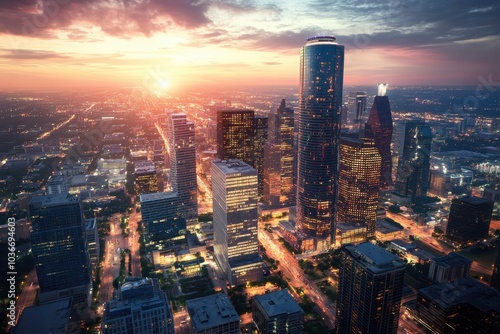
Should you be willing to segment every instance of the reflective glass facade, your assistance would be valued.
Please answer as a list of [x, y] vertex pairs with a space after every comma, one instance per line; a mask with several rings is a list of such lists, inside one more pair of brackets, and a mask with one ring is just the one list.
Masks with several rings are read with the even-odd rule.
[[217, 112], [217, 157], [222, 160], [231, 159], [238, 159], [243, 161], [251, 166], [254, 166], [254, 110], [222, 110]]
[[306, 45], [302, 48], [300, 70], [300, 89], [298, 123], [297, 214], [298, 229], [307, 235], [323, 238], [330, 238], [334, 233], [334, 224], [338, 171], [338, 151], [340, 132], [340, 118], [342, 98], [344, 57], [344, 47], [337, 44], [334, 37], [318, 37], [309, 39]]

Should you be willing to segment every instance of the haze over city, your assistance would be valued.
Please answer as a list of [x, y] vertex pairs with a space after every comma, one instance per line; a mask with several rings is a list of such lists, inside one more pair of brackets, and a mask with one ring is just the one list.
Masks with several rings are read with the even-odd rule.
[[140, 1], [111, 0], [107, 1], [25, 0], [21, 1], [1, 1], [0, 6], [0, 90], [34, 89], [67, 89], [79, 87], [121, 87], [139, 85], [152, 67], [162, 76], [158, 88], [176, 90], [192, 86], [219, 86], [298, 85], [298, 51], [305, 39], [312, 36], [334, 34], [341, 45], [346, 45], [345, 70], [345, 85], [360, 85], [383, 81], [395, 85], [478, 85], [478, 76], [498, 75], [500, 66], [497, 60], [500, 49], [499, 5], [492, 1], [356, 1], [328, 1], [318, 0], [278, 2], [274, 1], [201, 1], [197, 0], [175, 1], [148, 0]]

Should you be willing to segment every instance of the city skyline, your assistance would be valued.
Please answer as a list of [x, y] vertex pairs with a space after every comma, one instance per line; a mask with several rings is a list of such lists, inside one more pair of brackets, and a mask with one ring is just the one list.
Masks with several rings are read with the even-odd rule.
[[226, 85], [298, 85], [297, 57], [299, 48], [308, 37], [334, 34], [341, 45], [346, 45], [346, 86], [386, 81], [396, 85], [477, 85], [479, 76], [493, 75], [500, 69], [495, 57], [500, 49], [500, 30], [494, 19], [499, 16], [500, 7], [491, 1], [482, 1], [473, 3], [427, 2], [372, 1], [368, 3], [355, 1], [340, 4], [314, 0], [282, 4], [257, 0], [252, 2], [230, 1], [187, 1], [166, 4], [156, 0], [131, 2], [118, 0], [104, 2], [46, 1], [29, 0], [21, 2], [4, 2], [0, 7], [0, 73], [4, 79], [0, 85], [1, 90], [38, 89], [68, 89], [91, 86], [96, 88], [147, 86], [147, 90], [172, 92], [188, 86]]

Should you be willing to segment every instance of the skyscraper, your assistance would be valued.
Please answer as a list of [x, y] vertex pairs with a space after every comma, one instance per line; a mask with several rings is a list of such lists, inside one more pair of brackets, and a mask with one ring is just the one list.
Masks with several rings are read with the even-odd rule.
[[73, 302], [90, 304], [90, 265], [86, 242], [86, 230], [80, 198], [66, 194], [56, 194], [52, 195], [35, 197], [29, 204], [29, 212], [32, 224], [31, 240], [35, 266], [40, 287], [39, 298], [41, 302], [58, 299], [62, 297], [73, 296]]
[[186, 221], [187, 227], [192, 229], [197, 222], [197, 185], [196, 164], [195, 135], [194, 124], [188, 121], [185, 114], [172, 113], [168, 115], [167, 119], [169, 140], [169, 153], [171, 165], [171, 178], [173, 191], [177, 192], [180, 214]]
[[254, 167], [257, 171], [258, 175], [258, 195], [262, 196], [264, 192], [264, 153], [265, 145], [267, 141], [268, 137], [268, 116], [255, 116], [254, 119]]
[[341, 248], [341, 262], [340, 267], [336, 319], [336, 333], [340, 334], [347, 333], [365, 333], [376, 334], [397, 333], [402, 290], [405, 266], [404, 262], [395, 255], [369, 242], [365, 242], [356, 246], [348, 245]]
[[233, 285], [244, 284], [249, 281], [258, 281], [262, 279], [262, 263], [258, 253], [257, 206], [257, 173], [255, 169], [240, 160], [221, 160], [217, 159], [212, 162], [213, 217], [214, 235], [214, 251], [215, 259], [221, 269], [225, 274], [229, 282]]
[[470, 242], [477, 241], [486, 238], [488, 235], [492, 213], [493, 203], [485, 199], [477, 197], [468, 196], [461, 198], [453, 199], [451, 204], [448, 222], [446, 232], [446, 237], [456, 242], [464, 244]]
[[286, 107], [285, 100], [283, 99], [278, 109], [269, 115], [269, 127], [268, 140], [265, 147], [264, 172], [264, 200], [266, 204], [272, 207], [287, 206], [295, 205], [296, 196], [293, 178], [294, 152], [293, 146], [294, 142], [294, 118], [293, 109]]
[[347, 105], [345, 119], [342, 120], [342, 125], [351, 125], [355, 131], [359, 131], [362, 124], [363, 124], [362, 119], [367, 107], [367, 93], [359, 91], [357, 92], [349, 92], [347, 99]]
[[336, 38], [332, 36], [321, 36], [308, 39], [306, 44], [301, 50], [300, 73], [300, 84], [298, 132], [297, 205], [297, 223], [298, 229], [307, 235], [319, 239], [331, 241], [335, 231], [334, 226], [338, 171], [338, 150], [340, 134], [340, 116], [342, 100], [344, 56], [344, 47], [336, 43]]
[[371, 238], [375, 237], [376, 213], [378, 202], [381, 157], [374, 143], [374, 140], [369, 138], [359, 139], [348, 138], [342, 137], [340, 143], [340, 157], [339, 172], [338, 203], [337, 222], [342, 222], [358, 224], [367, 226], [367, 237]]
[[372, 135], [382, 160], [381, 164], [380, 179], [380, 186], [382, 187], [392, 185], [392, 168], [391, 147], [391, 143], [393, 131], [393, 125], [390, 105], [388, 97], [386, 93], [387, 84], [378, 84], [378, 93], [374, 100], [367, 122], [370, 126]]
[[395, 190], [398, 195], [409, 197], [411, 203], [415, 204], [418, 197], [426, 195], [429, 181], [430, 158], [432, 139], [431, 128], [419, 121], [412, 121], [405, 124], [404, 141], [402, 153], [399, 159], [397, 178]]
[[254, 139], [254, 110], [221, 110], [217, 112], [217, 157], [222, 160], [233, 159], [238, 159], [243, 161], [253, 167], [254, 165], [254, 148], [255, 144]]

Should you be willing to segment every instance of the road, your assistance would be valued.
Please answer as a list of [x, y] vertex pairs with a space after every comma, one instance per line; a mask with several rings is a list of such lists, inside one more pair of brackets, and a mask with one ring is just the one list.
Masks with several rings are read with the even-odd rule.
[[129, 232], [130, 230], [128, 241], [128, 247], [131, 251], [132, 267], [132, 276], [137, 277], [142, 277], [139, 248], [139, 241], [140, 235], [137, 231], [138, 222], [141, 221], [141, 214], [135, 212], [130, 215], [129, 220]]
[[280, 262], [279, 268], [282, 270], [283, 276], [290, 280], [289, 282], [291, 286], [303, 288], [306, 295], [308, 295], [311, 301], [316, 303], [319, 313], [324, 320], [325, 324], [330, 328], [334, 328], [335, 310], [334, 304], [324, 295], [316, 284], [312, 283], [299, 267], [297, 259], [289, 253], [279, 241], [273, 238], [263, 228], [259, 230], [259, 240], [265, 248], [268, 255], [274, 259]]
[[22, 289], [20, 294], [18, 295], [16, 303], [17, 316], [16, 317], [16, 324], [24, 309], [27, 307], [33, 306], [36, 296], [38, 288], [39, 289], [37, 277], [35, 268], [34, 270], [33, 268], [24, 280]]

